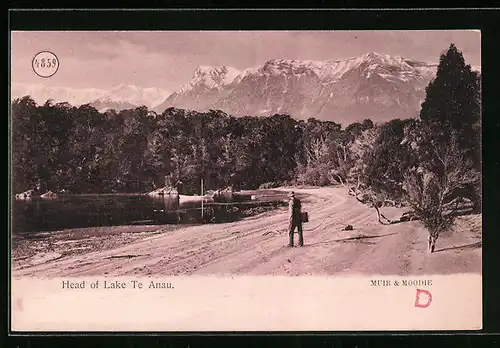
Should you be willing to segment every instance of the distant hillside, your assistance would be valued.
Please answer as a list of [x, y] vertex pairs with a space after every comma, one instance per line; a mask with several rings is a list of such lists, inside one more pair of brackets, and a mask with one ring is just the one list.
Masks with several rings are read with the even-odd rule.
[[153, 108], [163, 101], [170, 93], [160, 88], [144, 88], [133, 85], [119, 85], [109, 90], [93, 88], [82, 88], [56, 87], [41, 85], [33, 85], [18, 83], [13, 83], [11, 89], [11, 95], [13, 99], [29, 95], [39, 104], [43, 104], [50, 99], [56, 102], [67, 102], [75, 106], [79, 106], [83, 104], [90, 104], [100, 111], [111, 109], [121, 110], [145, 105], [149, 108]]
[[[270, 60], [259, 66], [241, 71], [229, 66], [200, 66], [194, 72], [192, 79], [176, 92], [170, 93], [160, 88], [143, 88], [133, 85], [120, 85], [110, 90], [92, 89], [79, 89], [38, 85], [12, 84], [12, 98], [30, 95], [41, 105], [49, 98], [57, 102], [68, 102], [73, 105], [90, 104], [100, 111], [111, 109], [122, 110], [145, 105], [159, 114], [171, 107], [187, 109], [203, 112], [212, 109], [218, 109], [234, 116], [288, 114], [297, 119], [314, 118], [348, 124], [369, 118], [376, 122], [382, 122], [397, 118], [403, 119], [417, 116], [425, 96], [425, 88], [435, 75], [437, 64], [431, 64], [403, 57], [373, 52], [345, 60], [329, 61], [285, 60]], [[472, 68], [480, 72], [479, 67]]]
[[171, 106], [202, 111], [210, 109], [219, 109], [236, 116], [255, 115], [289, 114], [298, 119], [306, 119], [310, 117], [344, 123], [349, 123], [369, 118], [375, 121], [384, 121], [395, 118], [415, 117], [425, 96], [425, 88], [434, 75], [437, 65], [429, 64], [406, 58], [390, 56], [378, 53], [371, 53], [340, 61], [317, 61], [271, 60], [259, 67], [245, 70], [238, 74], [236, 69], [228, 67], [197, 69], [192, 80], [185, 87], [169, 96], [166, 100], [155, 108], [155, 112], [162, 112]]

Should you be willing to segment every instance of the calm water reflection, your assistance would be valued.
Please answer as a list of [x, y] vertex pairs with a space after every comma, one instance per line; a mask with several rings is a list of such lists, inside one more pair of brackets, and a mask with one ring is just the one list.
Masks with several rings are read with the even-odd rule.
[[[268, 196], [261, 196], [255, 200], [249, 201], [225, 203], [219, 202], [204, 202], [202, 211], [200, 202], [188, 202], [184, 203], [167, 197], [154, 197], [139, 195], [69, 195], [51, 199], [34, 198], [27, 200], [14, 200], [13, 205], [13, 232], [22, 232], [52, 230], [71, 228], [133, 224], [151, 224], [219, 222], [233, 221], [241, 218], [245, 211], [263, 205], [274, 206], [281, 205], [282, 194], [273, 195], [268, 192]], [[265, 197], [265, 203], [261, 200]]]

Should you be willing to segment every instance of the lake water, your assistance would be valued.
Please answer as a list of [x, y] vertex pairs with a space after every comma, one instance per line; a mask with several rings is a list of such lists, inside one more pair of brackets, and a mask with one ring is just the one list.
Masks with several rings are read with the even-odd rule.
[[179, 204], [176, 200], [161, 196], [155, 197], [140, 195], [67, 195], [51, 199], [32, 198], [28, 200], [14, 200], [13, 207], [12, 229], [14, 233], [19, 232], [44, 231], [57, 230], [69, 228], [77, 228], [101, 226], [114, 226], [134, 224], [169, 224], [216, 223], [234, 221], [258, 211], [275, 208], [283, 205], [283, 201], [287, 197], [282, 193], [267, 191], [259, 191], [255, 200], [249, 200], [249, 196], [234, 202], [204, 202], [202, 210], [200, 202], [188, 202]]

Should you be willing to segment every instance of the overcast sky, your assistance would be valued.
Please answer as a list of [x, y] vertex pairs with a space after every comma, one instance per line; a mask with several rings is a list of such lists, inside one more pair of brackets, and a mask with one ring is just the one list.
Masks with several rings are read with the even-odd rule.
[[[394, 55], [399, 55], [428, 62], [438, 62], [440, 54], [453, 42], [463, 52], [467, 63], [478, 67], [481, 63], [480, 40], [480, 31], [290, 31], [174, 32], [123, 32], [13, 32], [11, 41], [12, 83], [45, 84], [49, 86], [58, 86], [78, 88], [111, 88], [119, 84], [132, 84], [142, 87], [160, 87], [172, 92], [190, 80], [196, 67], [200, 65], [226, 65], [241, 69], [263, 64], [268, 59], [329, 60], [344, 59], [374, 51]], [[39, 77], [32, 71], [31, 62], [36, 53], [47, 49], [59, 56], [60, 68], [53, 77], [46, 79]]]

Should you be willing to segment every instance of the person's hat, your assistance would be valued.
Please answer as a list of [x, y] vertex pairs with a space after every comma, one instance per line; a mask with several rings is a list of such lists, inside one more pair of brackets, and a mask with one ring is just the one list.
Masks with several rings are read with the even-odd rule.
[[294, 191], [291, 191], [290, 193], [290, 197], [295, 197], [295, 195]]

